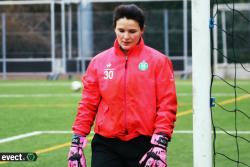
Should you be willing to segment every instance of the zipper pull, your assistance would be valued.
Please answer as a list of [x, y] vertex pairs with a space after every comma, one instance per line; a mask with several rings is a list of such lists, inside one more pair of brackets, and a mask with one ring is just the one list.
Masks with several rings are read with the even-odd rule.
[[127, 66], [128, 56], [126, 54], [125, 59], [125, 68], [127, 68]]

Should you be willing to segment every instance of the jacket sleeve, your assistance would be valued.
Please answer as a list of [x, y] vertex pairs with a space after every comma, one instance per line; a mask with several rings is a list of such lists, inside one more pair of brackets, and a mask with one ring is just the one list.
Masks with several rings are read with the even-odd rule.
[[84, 136], [88, 135], [89, 134], [95, 118], [101, 97], [98, 84], [97, 72], [95, 66], [95, 61], [96, 60], [92, 59], [85, 74], [82, 78], [83, 88], [82, 97], [79, 103], [78, 108], [77, 116], [76, 116], [72, 129], [74, 134], [78, 134]]
[[156, 71], [156, 97], [157, 111], [155, 123], [155, 129], [154, 133], [163, 133], [167, 135], [170, 140], [171, 138], [174, 127], [174, 123], [176, 120], [177, 105], [177, 101], [175, 83], [172, 64], [170, 60], [165, 56], [164, 57], [163, 62], [159, 63], [158, 69]]

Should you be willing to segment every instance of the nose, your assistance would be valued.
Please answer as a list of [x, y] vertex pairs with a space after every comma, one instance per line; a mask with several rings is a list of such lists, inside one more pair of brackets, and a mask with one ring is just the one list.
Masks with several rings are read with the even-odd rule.
[[125, 39], [129, 39], [130, 36], [128, 32], [125, 32], [123, 38]]

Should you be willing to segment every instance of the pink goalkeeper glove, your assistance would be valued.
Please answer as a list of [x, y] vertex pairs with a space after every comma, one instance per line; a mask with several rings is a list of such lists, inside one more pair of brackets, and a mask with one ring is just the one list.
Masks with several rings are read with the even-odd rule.
[[167, 167], [167, 163], [166, 161], [167, 153], [166, 148], [168, 143], [168, 139], [165, 135], [155, 134], [154, 134], [151, 139], [151, 143], [153, 146], [142, 158], [139, 163], [140, 166], [143, 167]]
[[87, 145], [87, 141], [86, 137], [78, 136], [79, 135], [74, 135], [72, 139], [72, 143], [68, 154], [68, 167], [86, 167], [86, 159], [83, 153], [83, 148]]

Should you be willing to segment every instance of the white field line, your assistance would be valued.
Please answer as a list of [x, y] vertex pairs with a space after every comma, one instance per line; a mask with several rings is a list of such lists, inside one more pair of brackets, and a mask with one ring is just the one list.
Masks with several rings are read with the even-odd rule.
[[29, 137], [39, 135], [43, 132], [39, 131], [34, 131], [34, 132], [22, 134], [20, 135], [9, 137], [1, 139], [0, 138], [0, 143], [4, 143], [13, 141]]
[[[227, 97], [232, 96], [233, 97], [236, 95], [233, 93], [213, 93], [212, 96], [221, 97]], [[182, 96], [183, 97], [187, 96], [191, 96], [194, 94], [190, 93], [177, 93], [177, 96]], [[246, 95], [244, 94], [237, 94], [237, 96]]]
[[[76, 97], [81, 96], [81, 95], [80, 91], [79, 93], [73, 93], [75, 94], [69, 93], [53, 94], [44, 94], [46, 93], [42, 94], [0, 94], [0, 98], [19, 98], [38, 97], [38, 98], [45, 97], [57, 97], [72, 96]], [[234, 97], [234, 93], [214, 93], [213, 96], [220, 97], [227, 97], [231, 96]], [[192, 96], [192, 93], [177, 93], [177, 96], [182, 97], [188, 96], [186, 97]], [[240, 96], [245, 94], [237, 94], [237, 96]]]
[[[187, 81], [182, 81], [178, 82], [177, 80], [176, 85], [178, 86], [179, 85], [183, 86], [184, 85], [188, 86], [192, 86], [192, 82], [190, 81], [191, 82]], [[214, 82], [213, 85], [220, 86], [227, 86], [229, 85], [222, 81], [220, 82]], [[237, 85], [239, 86], [244, 85], [249, 85], [248, 81], [242, 81], [244, 82], [238, 81]], [[231, 81], [232, 82], [228, 82], [231, 83], [233, 86], [233, 82]]]
[[52, 83], [44, 82], [31, 82], [27, 83], [24, 82], [20, 83], [2, 83], [1, 82], [0, 87], [28, 87], [26, 86], [33, 87], [41, 86], [43, 87], [54, 86], [58, 87], [56, 86], [70, 86], [71, 83], [70, 82], [68, 83], [59, 83], [53, 82], [55, 83], [50, 82]]
[[73, 133], [70, 131], [33, 131], [33, 132], [22, 134], [15, 136], [5, 138], [1, 139], [0, 140], [0, 144], [3, 143], [9, 142], [21, 139], [26, 138], [33, 136], [35, 136], [45, 134], [64, 134]]
[[63, 93], [59, 94], [0, 94], [0, 98], [18, 98], [33, 97], [40, 97], [38, 98], [43, 97], [61, 97], [70, 96], [77, 97], [81, 96], [81, 93], [73, 93], [75, 94], [69, 93]]
[[[189, 130], [191, 131], [187, 130], [178, 130], [173, 132], [175, 133], [173, 134], [193, 134], [193, 131]], [[250, 134], [250, 131], [238, 131], [237, 130], [237, 134], [246, 134], [246, 135]], [[223, 131], [216, 131], [216, 134], [227, 134]], [[226, 131], [231, 134], [235, 134], [236, 132], [236, 131]]]
[[[15, 136], [5, 138], [1, 139], [0, 140], [0, 144], [3, 143], [5, 143], [18, 140], [34, 136], [36, 136], [44, 134], [72, 134], [72, 131], [33, 131], [33, 132], [22, 134]], [[189, 130], [178, 130], [174, 131], [174, 134], [193, 134], [193, 131]], [[250, 131], [237, 131], [238, 134], [246, 134], [246, 135], [250, 134]], [[223, 131], [216, 131], [217, 134], [225, 134], [225, 132]], [[231, 134], [235, 134], [235, 131], [226, 131]], [[93, 130], [92, 132], [91, 130], [91, 134], [94, 134]]]
[[[2, 83], [1, 82], [0, 87], [24, 87], [28, 86], [32, 87], [41, 86], [47, 87], [48, 86], [70, 86], [71, 82], [59, 83], [61, 82], [55, 82], [51, 81], [53, 82], [27, 82], [11, 83]], [[184, 85], [191, 86], [192, 84], [192, 82], [190, 81], [179, 81], [181, 82], [176, 81], [176, 85]], [[227, 85], [226, 83], [222, 82], [214, 82], [213, 85], [220, 85], [218, 86], [223, 85], [221, 86], [226, 85]], [[241, 85], [248, 85], [250, 84], [246, 81], [247, 82], [242, 82], [238, 81], [241, 82], [237, 84], [240, 86]], [[79, 79], [78, 81], [80, 81]]]

